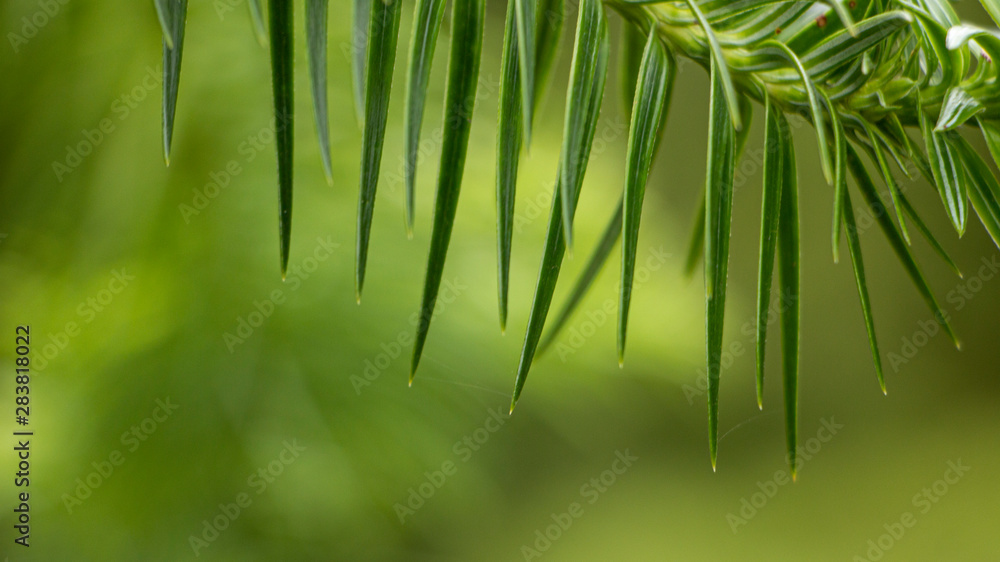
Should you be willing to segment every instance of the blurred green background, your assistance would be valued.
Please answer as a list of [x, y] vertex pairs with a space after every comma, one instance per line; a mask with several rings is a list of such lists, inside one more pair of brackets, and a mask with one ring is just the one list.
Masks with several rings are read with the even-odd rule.
[[[329, 68], [334, 186], [324, 181], [308, 92], [301, 3], [297, 3], [296, 193], [290, 277], [283, 285], [278, 272], [276, 162], [271, 134], [268, 52], [255, 41], [244, 1], [191, 2], [172, 161], [164, 168], [160, 138], [160, 34], [152, 2], [68, 2], [50, 17], [36, 0], [0, 3], [0, 201], [0, 288], [3, 427], [14, 432], [14, 326], [30, 324], [35, 355], [31, 384], [31, 546], [16, 546], [13, 435], [0, 439], [0, 555], [11, 560], [812, 560], [1000, 560], [998, 372], [1000, 284], [980, 262], [1000, 259], [977, 220], [959, 242], [935, 193], [924, 182], [900, 181], [967, 275], [959, 280], [918, 240], [913, 246], [964, 344], [960, 353], [940, 334], [923, 333], [930, 315], [876, 227], [861, 235], [890, 394], [883, 397], [876, 382], [849, 261], [833, 264], [830, 248], [831, 191], [823, 182], [808, 124], [797, 133], [802, 206], [803, 282], [800, 435], [808, 456], [794, 485], [775, 475], [785, 469], [778, 347], [770, 347], [764, 412], [755, 407], [752, 334], [743, 330], [754, 317], [760, 197], [761, 108], [737, 182], [721, 408], [719, 471], [713, 474], [708, 459], [703, 371], [703, 291], [700, 276], [684, 279], [683, 261], [705, 167], [707, 73], [690, 62], [679, 73], [666, 136], [648, 191], [640, 248], [650, 264], [635, 291], [627, 363], [617, 368], [613, 318], [600, 319], [605, 301], [616, 302], [617, 252], [560, 341], [534, 368], [515, 415], [506, 412], [541, 249], [560, 140], [569, 33], [519, 183], [508, 334], [498, 331], [495, 278], [494, 128], [504, 2], [491, 2], [469, 162], [445, 275], [454, 294], [434, 323], [415, 384], [406, 388], [412, 327], [422, 288], [439, 148], [430, 140], [419, 167], [417, 233], [408, 241], [403, 227], [401, 62], [397, 73], [363, 304], [353, 301], [353, 252], [360, 139], [349, 86], [349, 2], [331, 2]], [[585, 261], [621, 191], [626, 136], [617, 89], [610, 86], [577, 220], [577, 256], [567, 262], [558, 302]], [[442, 47], [431, 84], [424, 139], [440, 126], [447, 51]], [[956, 4], [965, 19], [986, 23], [976, 2]], [[405, 7], [399, 63], [405, 55], [412, 9]], [[24, 18], [45, 22], [27, 39]], [[948, 462], [971, 467], [957, 479]]]

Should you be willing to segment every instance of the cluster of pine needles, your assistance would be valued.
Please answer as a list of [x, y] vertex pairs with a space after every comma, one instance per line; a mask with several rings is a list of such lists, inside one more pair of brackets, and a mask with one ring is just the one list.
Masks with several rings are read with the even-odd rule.
[[[692, 239], [688, 267], [704, 262], [710, 457], [714, 469], [717, 457], [719, 388], [735, 166], [746, 142], [755, 105], [764, 111], [765, 129], [756, 334], [757, 396], [761, 405], [765, 343], [773, 284], [782, 296], [779, 321], [788, 461], [796, 469], [800, 259], [796, 160], [787, 116], [796, 114], [812, 122], [823, 174], [833, 196], [832, 248], [835, 261], [846, 239], [879, 385], [886, 391], [855, 217], [855, 201], [869, 209], [916, 288], [956, 346], [957, 339], [910, 250], [912, 232], [924, 238], [949, 267], [959, 271], [898, 186], [895, 175], [922, 176], [938, 190], [945, 212], [960, 237], [966, 231], [970, 206], [994, 241], [1000, 245], [1000, 186], [990, 166], [959, 131], [981, 132], [994, 161], [1000, 164], [1000, 33], [961, 23], [947, 0], [830, 0], [823, 2], [776, 0], [573, 0], [509, 0], [506, 11], [496, 149], [499, 317], [505, 327], [513, 218], [519, 159], [530, 143], [534, 115], [566, 24], [576, 20], [562, 144], [543, 255], [515, 381], [511, 410], [521, 393], [534, 358], [548, 346], [575, 309], [616, 245], [622, 250], [617, 337], [619, 360], [623, 360], [643, 198], [650, 170], [666, 128], [678, 56], [697, 62], [709, 72], [711, 84], [707, 160], [702, 208]], [[451, 0], [447, 85], [435, 209], [425, 283], [411, 366], [411, 384], [430, 328], [459, 198], [481, 62], [486, 0]], [[356, 292], [361, 297], [404, 1], [400, 0], [353, 0], [353, 77], [357, 111], [363, 132], [356, 249]], [[573, 245], [574, 218], [603, 101], [611, 57], [608, 14], [614, 12], [622, 21], [616, 68], [630, 122], [622, 196], [587, 264], [558, 315], [542, 336], [564, 255]], [[283, 275], [289, 256], [293, 177], [293, 2], [289, 0], [249, 1], [257, 34], [270, 47], [278, 169], [280, 261]], [[413, 226], [415, 174], [428, 81], [446, 8], [446, 0], [415, 0], [405, 79], [404, 139], [407, 231]], [[326, 175], [332, 177], [327, 102], [327, 0], [305, 0], [306, 35], [314, 114]], [[165, 156], [169, 157], [181, 65], [187, 0], [154, 0], [163, 31], [163, 129]], [[1000, 0], [980, 0], [994, 22], [1000, 23]], [[883, 201], [875, 181], [886, 185], [889, 202]]]

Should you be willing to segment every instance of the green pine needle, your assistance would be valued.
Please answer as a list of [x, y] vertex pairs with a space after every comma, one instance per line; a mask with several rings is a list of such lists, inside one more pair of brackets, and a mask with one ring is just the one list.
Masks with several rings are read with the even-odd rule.
[[659, 137], [669, 105], [675, 68], [666, 50], [655, 33], [649, 34], [641, 63], [634, 97], [626, 160], [626, 178], [624, 196], [623, 244], [618, 323], [618, 363], [623, 364], [628, 317], [635, 266], [643, 199]]
[[484, 28], [485, 0], [453, 0], [452, 35], [443, 137], [434, 222], [422, 302], [411, 365], [410, 380], [411, 385], [417, 369], [432, 319], [451, 235], [461, 187], [479, 75], [479, 67]]
[[158, 0], [157, 9], [164, 30], [163, 41], [163, 102], [162, 106], [163, 128], [163, 142], [165, 163], [169, 166], [175, 116], [178, 93], [184, 38], [187, 8], [187, 0]]
[[402, 0], [387, 0], [373, 3], [370, 15], [366, 70], [366, 85], [364, 93], [364, 132], [362, 146], [361, 182], [359, 196], [356, 253], [356, 299], [360, 303], [367, 263], [367, 255], [376, 193], [379, 177], [395, 58]]
[[404, 134], [405, 144], [405, 165], [406, 203], [405, 222], [408, 235], [412, 237], [415, 208], [415, 180], [417, 163], [419, 152], [420, 132], [423, 119], [427, 88], [438, 35], [443, 19], [445, 8], [445, 0], [418, 0], [414, 10], [414, 20], [409, 53], [406, 102]]
[[279, 187], [279, 222], [281, 274], [284, 279], [290, 252], [292, 209], [294, 117], [293, 36], [293, 15], [292, 2], [288, 0], [271, 0], [269, 7], [271, 57]]
[[767, 101], [765, 118], [766, 124], [764, 145], [763, 182], [757, 307], [756, 358], [756, 383], [758, 407], [762, 409], [766, 339], [775, 256], [784, 180], [786, 176], [784, 156], [787, 151], [785, 145], [791, 142], [787, 121], [776, 107]]
[[324, 168], [328, 184], [333, 185], [333, 175], [330, 151], [329, 125], [327, 95], [327, 24], [328, 0], [307, 0], [306, 6], [307, 38], [310, 74], [317, 134]]
[[712, 468], [716, 468], [718, 444], [718, 407], [724, 319], [728, 266], [736, 144], [733, 123], [725, 93], [724, 82], [716, 61], [712, 58], [709, 136], [706, 183], [705, 279], [706, 287], [706, 321], [707, 343], [706, 352], [708, 368], [709, 445]]

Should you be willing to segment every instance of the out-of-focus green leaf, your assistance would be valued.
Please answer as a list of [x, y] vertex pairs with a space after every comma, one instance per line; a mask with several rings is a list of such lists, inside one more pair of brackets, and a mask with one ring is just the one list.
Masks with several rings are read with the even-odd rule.
[[711, 65], [711, 86], [709, 136], [706, 183], [705, 279], [707, 297], [706, 302], [707, 362], [710, 454], [713, 471], [716, 467], [718, 443], [718, 405], [723, 333], [728, 266], [735, 156], [735, 133], [719, 65], [713, 58]]
[[164, 27], [163, 62], [163, 99], [162, 103], [163, 139], [164, 156], [166, 164], [169, 165], [173, 131], [176, 109], [185, 30], [185, 24], [187, 8], [187, 0], [159, 0], [157, 4], [157, 9]]
[[705, 33], [712, 59], [716, 65], [723, 94], [728, 105], [728, 113], [734, 128], [738, 130], [742, 128], [742, 123], [739, 111], [739, 105], [736, 91], [733, 85], [728, 65], [714, 31], [699, 7], [696, 0], [685, 0]]
[[418, 366], [436, 303], [460, 192], [479, 77], [485, 14], [485, 0], [453, 0], [452, 33], [441, 158], [439, 172], [435, 214], [422, 302], [411, 365], [410, 384]]
[[624, 200], [623, 243], [618, 326], [618, 346], [619, 364], [623, 363], [629, 310], [643, 200], [649, 173], [656, 151], [660, 129], [665, 122], [664, 113], [668, 110], [675, 67], [654, 29], [649, 35], [641, 63], [632, 112], [626, 160], [626, 175]]
[[315, 118], [320, 149], [327, 180], [329, 184], [333, 185], [330, 151], [327, 91], [327, 24], [328, 0], [306, 0], [306, 28], [309, 65]]
[[967, 216], [967, 192], [966, 177], [957, 160], [951, 145], [951, 139], [958, 134], [952, 131], [938, 132], [932, 130], [929, 121], [922, 110], [918, 110], [921, 130], [925, 140], [927, 152], [931, 164], [933, 177], [946, 211], [959, 235], [964, 234]]
[[693, 274], [699, 260], [704, 255], [705, 229], [706, 207], [704, 192], [701, 201], [695, 217], [695, 221], [693, 225], [684, 267], [684, 276], [690, 278]]
[[758, 407], [762, 409], [765, 353], [772, 280], [774, 267], [783, 184], [785, 174], [783, 157], [786, 151], [785, 144], [791, 142], [788, 125], [781, 111], [765, 97], [765, 129], [763, 173], [763, 187], [758, 278], [756, 347], [756, 383]]
[[175, 3], [174, 0], [154, 0], [154, 3], [164, 42], [168, 48], [172, 49], [175, 44], [175, 38], [172, 23], [173, 15], [172, 17], [173, 8], [171, 4]]
[[407, 233], [412, 236], [415, 208], [415, 181], [421, 125], [423, 120], [427, 87], [438, 34], [444, 14], [445, 4], [444, 0], [418, 0], [415, 7], [413, 27], [409, 52], [406, 105], [404, 112], [406, 117], [404, 134], [405, 144], [404, 151], [406, 156], [404, 161], [406, 193], [405, 200], [405, 222]]
[[753, 106], [750, 98], [744, 95], [739, 95], [739, 102], [740, 110], [743, 120], [743, 128], [736, 132], [735, 143], [736, 141], [735, 158], [738, 163], [742, 159], [744, 152], [751, 130], [753, 115]]
[[567, 92], [566, 113], [560, 167], [562, 199], [562, 221], [568, 251], [572, 252], [572, 220], [573, 208], [583, 181], [590, 153], [590, 140], [593, 136], [593, 130], [586, 130], [586, 126], [596, 127], [596, 115], [601, 105], [590, 106], [590, 98], [585, 94], [592, 90], [594, 81], [604, 81], [606, 77], [608, 56], [608, 30], [602, 2], [598, 0], [582, 0], [580, 5], [569, 88]]
[[793, 481], [795, 479], [799, 462], [797, 456], [797, 425], [799, 348], [800, 292], [800, 254], [798, 192], [794, 147], [793, 142], [784, 142], [782, 160], [783, 180], [778, 231], [778, 247], [777, 256], [779, 272], [779, 289], [782, 347], [783, 392], [785, 416], [787, 456]]
[[260, 45], [263, 46], [267, 44], [267, 31], [263, 16], [262, 0], [249, 0], [248, 5], [251, 17], [254, 33]]
[[852, 0], [832, 0], [832, 2], [834, 9], [840, 18], [843, 24], [850, 34], [856, 36], [858, 32], [855, 27], [854, 19], [850, 11], [857, 3]]
[[379, 177], [395, 58], [402, 0], [385, 0], [372, 3], [367, 35], [368, 41], [366, 70], [365, 74], [364, 107], [361, 171], [356, 246], [356, 297], [359, 303], [364, 282], [370, 233], [376, 193]]
[[600, 272], [611, 253], [616, 246], [622, 231], [623, 213], [623, 201], [620, 201], [601, 238], [563, 306], [553, 322], [542, 338], [536, 351], [536, 357], [541, 356], [548, 348], [559, 334], [582, 300]]
[[270, 38], [274, 108], [279, 184], [279, 219], [281, 274], [284, 279], [289, 255], [292, 213], [294, 114], [294, 101], [293, 12], [291, 0], [272, 0], [269, 4]]
[[848, 246], [850, 254], [867, 333], [876, 372], [878, 382], [883, 393], [886, 394], [886, 389], [883, 370], [877, 340], [866, 281], [859, 234], [849, 193], [845, 191], [843, 195], [844, 220], [846, 224]]
[[356, 115], [359, 124], [363, 124], [365, 116], [365, 95], [367, 51], [370, 38], [369, 34], [371, 18], [372, 0], [353, 0], [353, 18], [351, 48], [352, 79], [354, 92]]
[[868, 173], [854, 149], [848, 144], [847, 149], [847, 164], [860, 192], [861, 192], [885, 236], [919, 292], [939, 323], [945, 330], [956, 347], [961, 347], [958, 340], [948, 321], [947, 316], [938, 303], [910, 251], [886, 212], [887, 208], [882, 201]]

